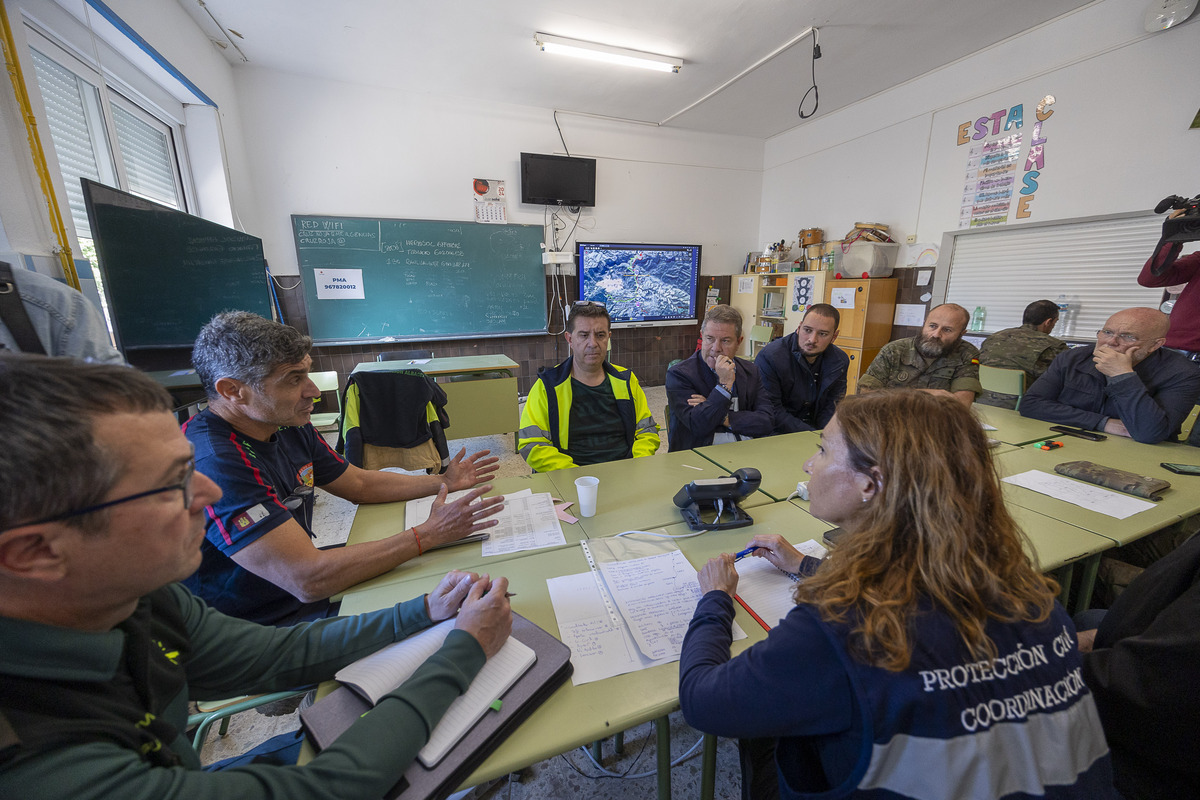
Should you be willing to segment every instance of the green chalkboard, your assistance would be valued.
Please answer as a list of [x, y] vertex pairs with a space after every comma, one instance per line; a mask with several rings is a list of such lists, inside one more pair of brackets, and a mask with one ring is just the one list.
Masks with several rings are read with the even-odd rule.
[[542, 227], [530, 225], [494, 225], [463, 222], [292, 215], [292, 220], [311, 336], [322, 343], [361, 340], [446, 339], [543, 333], [547, 326], [544, 270], [541, 261]]
[[261, 239], [85, 179], [83, 189], [104, 290], [122, 351], [168, 347], [191, 347], [199, 330], [214, 314], [227, 310], [247, 310], [271, 318], [271, 302]]

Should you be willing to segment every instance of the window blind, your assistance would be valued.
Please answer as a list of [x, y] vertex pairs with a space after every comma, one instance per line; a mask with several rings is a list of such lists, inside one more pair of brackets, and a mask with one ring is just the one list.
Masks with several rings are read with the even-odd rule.
[[168, 129], [163, 125], [155, 125], [140, 118], [122, 106], [114, 102], [112, 108], [116, 138], [129, 186], [129, 191], [173, 208], [180, 208]]
[[1163, 289], [1139, 287], [1136, 278], [1160, 238], [1163, 216], [1140, 213], [1101, 219], [1030, 224], [983, 231], [958, 231], [947, 233], [942, 248], [950, 248], [947, 301], [957, 303], [972, 311], [977, 307], [985, 308], [985, 331], [992, 332], [1020, 325], [1024, 307], [1037, 299], [1056, 301], [1063, 294], [1072, 305], [1069, 317], [1054, 334], [1090, 339], [1114, 311], [1135, 306], [1158, 307]]
[[71, 214], [76, 230], [81, 238], [91, 238], [90, 229], [80, 182], [80, 177], [115, 186], [115, 173], [100, 111], [98, 89], [38, 51], [31, 50], [38, 84], [46, 112], [51, 137], [63, 177]]

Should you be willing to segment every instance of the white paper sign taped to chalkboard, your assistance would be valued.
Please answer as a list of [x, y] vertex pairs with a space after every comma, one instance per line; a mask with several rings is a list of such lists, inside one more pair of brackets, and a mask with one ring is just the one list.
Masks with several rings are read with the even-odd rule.
[[317, 299], [365, 299], [361, 269], [315, 269]]

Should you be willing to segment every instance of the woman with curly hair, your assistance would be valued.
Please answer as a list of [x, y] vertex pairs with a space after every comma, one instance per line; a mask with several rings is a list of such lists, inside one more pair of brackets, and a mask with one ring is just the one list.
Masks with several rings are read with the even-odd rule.
[[[699, 574], [703, 592], [684, 643], [680, 669], [680, 700], [687, 721], [701, 731], [742, 739], [743, 797], [920, 798], [927, 800], [1114, 797], [1110, 759], [1094, 703], [1080, 675], [1081, 662], [1070, 617], [1055, 601], [1057, 586], [1029, 563], [1025, 537], [1005, 508], [999, 479], [979, 422], [952, 397], [901, 389], [846, 398], [825, 430], [818, 451], [806, 462], [812, 514], [847, 532], [813, 575], [797, 585], [794, 607], [765, 639], [731, 660], [729, 654], [737, 576], [729, 554], [711, 560]], [[761, 534], [750, 541], [755, 553], [784, 571], [796, 572], [802, 556], [781, 537]]]

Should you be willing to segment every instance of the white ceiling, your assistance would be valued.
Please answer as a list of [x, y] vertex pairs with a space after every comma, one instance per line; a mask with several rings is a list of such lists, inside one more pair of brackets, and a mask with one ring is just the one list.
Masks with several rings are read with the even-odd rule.
[[[900, 84], [1092, 2], [1086, 0], [730, 0], [286, 0], [177, 0], [223, 50], [234, 68], [245, 64], [307, 76], [478, 100], [497, 101], [657, 123], [667, 120], [781, 47], [810, 26], [818, 27], [822, 57], [815, 63], [819, 97], [817, 117]], [[666, 124], [680, 128], [766, 138], [803, 124], [796, 110], [811, 84], [812, 40], [807, 37], [718, 94]], [[535, 31], [679, 57], [686, 63], [677, 75], [575, 60], [541, 52], [532, 41]], [[813, 110], [810, 96], [803, 110]]]

